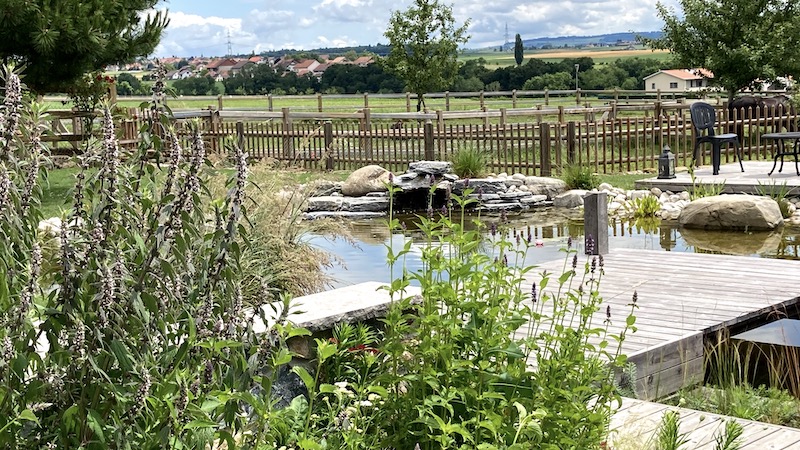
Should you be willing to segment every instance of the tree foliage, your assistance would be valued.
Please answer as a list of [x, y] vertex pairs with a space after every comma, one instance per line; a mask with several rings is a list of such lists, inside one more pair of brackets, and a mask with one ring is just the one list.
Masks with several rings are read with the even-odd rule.
[[517, 67], [522, 64], [524, 57], [524, 51], [522, 39], [520, 34], [516, 34], [515, 39], [514, 56]]
[[714, 73], [713, 83], [726, 90], [731, 98], [741, 89], [751, 86], [756, 79], [766, 80], [785, 75], [798, 75], [800, 71], [800, 2], [793, 0], [680, 0], [682, 14], [659, 3], [658, 14], [664, 21], [663, 38], [641, 40], [653, 48], [670, 50], [675, 56], [678, 64], [691, 68], [705, 68]]
[[5, 61], [25, 65], [25, 82], [30, 89], [38, 93], [65, 92], [67, 86], [85, 73], [102, 69], [107, 65], [130, 61], [139, 56], [149, 55], [160, 41], [161, 35], [168, 22], [165, 14], [158, 12], [144, 16], [143, 12], [154, 8], [161, 0], [107, 0], [103, 1], [69, 0], [3, 0], [0, 4], [0, 56]]
[[418, 99], [417, 109], [421, 110], [424, 103], [423, 94], [444, 89], [452, 83], [456, 76], [458, 69], [457, 54], [459, 45], [464, 44], [468, 41], [467, 29], [469, 21], [460, 26], [456, 26], [451, 7], [443, 4], [436, 0], [414, 0], [413, 4], [405, 11], [393, 11], [385, 35], [389, 40], [391, 50], [385, 61], [386, 66], [406, 83], [407, 90], [416, 94]]

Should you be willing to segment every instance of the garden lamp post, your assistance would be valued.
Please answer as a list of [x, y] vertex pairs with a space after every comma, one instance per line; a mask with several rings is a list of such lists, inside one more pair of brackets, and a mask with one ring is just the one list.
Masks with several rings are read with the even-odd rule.
[[675, 155], [671, 153], [669, 146], [665, 144], [662, 153], [658, 159], [658, 179], [671, 179], [676, 178], [676, 166]]

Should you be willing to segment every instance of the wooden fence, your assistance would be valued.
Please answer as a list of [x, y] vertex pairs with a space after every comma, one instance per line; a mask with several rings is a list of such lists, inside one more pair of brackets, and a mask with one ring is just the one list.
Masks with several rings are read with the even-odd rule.
[[[190, 119], [199, 119], [210, 152], [224, 152], [226, 139], [234, 139], [254, 159], [269, 159], [289, 165], [332, 170], [350, 170], [368, 164], [378, 164], [395, 171], [404, 171], [410, 162], [421, 160], [449, 160], [457, 150], [468, 146], [486, 151], [491, 171], [549, 176], [566, 164], [583, 164], [600, 173], [609, 173], [654, 169], [664, 146], [668, 145], [676, 155], [679, 165], [689, 165], [692, 157], [694, 135], [687, 104], [680, 102], [660, 102], [636, 105], [617, 105], [613, 103], [607, 106], [592, 108], [578, 107], [538, 108], [422, 113], [374, 113], [368, 108], [355, 113], [330, 113], [296, 112], [285, 108], [280, 112], [219, 110], [183, 111], [175, 113], [178, 131], [185, 134], [183, 124]], [[763, 159], [772, 153], [774, 143], [760, 140], [760, 135], [798, 121], [794, 112], [774, 111], [759, 117], [759, 111], [735, 111], [730, 115], [719, 106], [717, 133], [731, 131], [736, 124], [744, 129], [743, 148], [746, 159]], [[139, 125], [140, 117], [123, 121], [123, 142], [134, 143]], [[710, 146], [706, 145], [703, 153], [704, 163], [710, 163]], [[733, 154], [732, 150], [723, 152], [723, 162], [732, 160]]]

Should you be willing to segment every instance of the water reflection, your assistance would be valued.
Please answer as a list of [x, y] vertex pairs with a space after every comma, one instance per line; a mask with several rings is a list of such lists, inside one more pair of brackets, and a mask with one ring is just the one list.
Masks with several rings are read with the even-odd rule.
[[[713, 253], [775, 258], [800, 259], [800, 228], [787, 228], [774, 232], [727, 232], [679, 229], [675, 223], [652, 220], [624, 221], [612, 220], [609, 225], [609, 248], [627, 248], [666, 251]], [[341, 240], [330, 241], [318, 236], [310, 237], [313, 243], [333, 253], [342, 261], [343, 265], [330, 270], [336, 280], [335, 287], [343, 286], [368, 281], [388, 281], [398, 273], [390, 274], [386, 259], [386, 245], [390, 243], [396, 249], [401, 248], [407, 240], [412, 240], [412, 248], [405, 261], [405, 266], [412, 271], [421, 268], [420, 249], [425, 237], [417, 229], [415, 216], [402, 216], [401, 221], [406, 224], [407, 232], [390, 236], [384, 220], [354, 221], [350, 226], [352, 234], [357, 242], [357, 247]], [[514, 232], [524, 237], [529, 235], [542, 246], [530, 247], [524, 264], [534, 264], [562, 258], [564, 254], [559, 250], [564, 247], [571, 236], [579, 251], [583, 250], [583, 229], [581, 212], [552, 208], [517, 214], [508, 214], [507, 225], [509, 235], [513, 240]], [[481, 217], [484, 223], [499, 222], [500, 216]], [[471, 224], [473, 218], [468, 218], [467, 225]]]

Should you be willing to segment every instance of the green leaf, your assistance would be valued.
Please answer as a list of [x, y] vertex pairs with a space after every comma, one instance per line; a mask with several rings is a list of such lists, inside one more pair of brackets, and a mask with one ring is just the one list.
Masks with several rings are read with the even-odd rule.
[[25, 409], [20, 414], [19, 413], [18, 420], [22, 420], [31, 422], [35, 422], [38, 426], [39, 424], [39, 420], [38, 418], [33, 411], [29, 409]]
[[313, 378], [306, 369], [300, 366], [296, 366], [292, 368], [292, 371], [300, 377], [309, 392], [313, 392], [315, 387], [315, 382]]
[[110, 344], [111, 351], [114, 355], [115, 358], [121, 369], [127, 372], [133, 371], [133, 364], [132, 357], [123, 343], [117, 339], [114, 339]]
[[89, 410], [88, 412], [87, 423], [89, 428], [94, 434], [99, 441], [105, 443], [105, 436], [103, 431], [104, 425], [102, 418], [98, 412], [94, 410]]
[[207, 419], [194, 419], [183, 426], [183, 430], [190, 429], [212, 428], [216, 428], [219, 424], [215, 422]]

